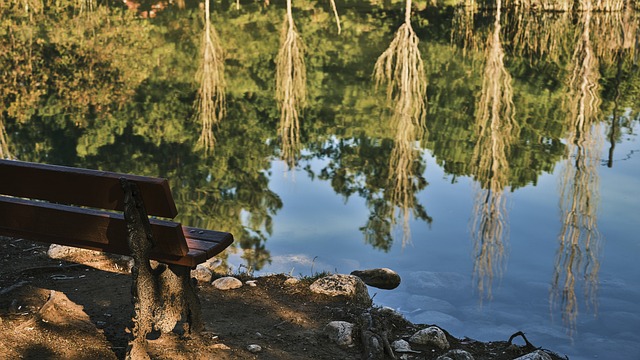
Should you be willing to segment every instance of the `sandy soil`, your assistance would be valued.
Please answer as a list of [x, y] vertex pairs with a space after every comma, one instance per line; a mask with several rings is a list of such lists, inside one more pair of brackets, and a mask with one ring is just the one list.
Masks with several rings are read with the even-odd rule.
[[[74, 261], [51, 260], [46, 254], [47, 246], [25, 240], [0, 238], [0, 359], [124, 359], [130, 335], [132, 307], [130, 293], [131, 279], [121, 266], [102, 256], [90, 256]], [[364, 350], [357, 335], [355, 345], [342, 347], [330, 341], [323, 330], [327, 323], [334, 320], [342, 320], [356, 323], [364, 310], [344, 298], [333, 298], [312, 293], [309, 288], [312, 279], [304, 279], [294, 286], [284, 285], [285, 275], [275, 275], [257, 278], [257, 287], [245, 286], [237, 290], [220, 291], [207, 284], [199, 284], [199, 295], [207, 331], [197, 336], [186, 338], [173, 334], [159, 336], [155, 334], [149, 338], [151, 359], [360, 359]], [[457, 339], [447, 335], [452, 349], [463, 349], [472, 353], [475, 359], [512, 359], [536, 349], [520, 340], [518, 345], [510, 345], [504, 338], [497, 342], [482, 343], [467, 339]], [[425, 325], [413, 325], [400, 318], [388, 319], [389, 339], [406, 338]], [[447, 351], [425, 346], [413, 346], [420, 353], [396, 354], [397, 358], [412, 359], [434, 359]], [[250, 352], [247, 347], [253, 344], [258, 345], [263, 349], [257, 353]]]

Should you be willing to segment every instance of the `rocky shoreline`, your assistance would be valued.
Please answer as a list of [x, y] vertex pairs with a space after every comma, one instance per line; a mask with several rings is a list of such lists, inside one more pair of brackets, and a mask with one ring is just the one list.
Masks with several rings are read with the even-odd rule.
[[[493, 359], [540, 360], [565, 359], [552, 351], [536, 347], [528, 341], [524, 333], [518, 332], [512, 335], [507, 341], [483, 343], [469, 338], [457, 339], [436, 325], [422, 325], [410, 323], [400, 314], [392, 309], [373, 306], [366, 285], [384, 289], [393, 289], [400, 284], [400, 276], [389, 268], [354, 271], [350, 275], [332, 274], [320, 277], [309, 285], [309, 291], [326, 296], [348, 299], [351, 307], [361, 310], [354, 322], [339, 320], [330, 321], [322, 330], [327, 339], [338, 346], [345, 347], [359, 346], [362, 351], [362, 359], [372, 360], [389, 358], [406, 360], [415, 359], [460, 360]], [[240, 288], [243, 283], [235, 277], [225, 276], [214, 280], [212, 285], [222, 291]], [[295, 278], [278, 275], [286, 277], [283, 283], [289, 286], [295, 286], [301, 283]], [[256, 286], [260, 279], [251, 279], [244, 282], [250, 286]], [[524, 341], [525, 345], [517, 345], [512, 341], [519, 336]], [[436, 353], [444, 353], [435, 357]]]
[[[523, 333], [516, 333], [511, 338], [493, 342], [482, 342], [467, 338], [458, 339], [436, 324], [414, 324], [392, 309], [373, 306], [365, 283], [383, 288], [393, 288], [400, 283], [399, 277], [388, 269], [376, 269], [355, 275], [325, 274], [321, 276], [296, 278], [281, 274], [258, 277], [241, 274], [230, 276], [215, 273], [217, 262], [213, 260], [191, 273], [199, 282], [198, 289], [206, 331], [194, 336], [179, 334], [148, 338], [151, 359], [272, 359], [276, 360], [303, 359], [397, 359], [478, 360], [485, 359], [508, 360], [564, 359], [551, 351], [540, 349], [529, 342]], [[107, 257], [103, 254], [65, 249], [50, 250], [44, 245], [17, 239], [7, 240], [0, 243], [4, 257], [0, 258], [0, 358], [51, 359], [124, 359], [130, 336], [132, 305], [130, 299], [131, 282], [128, 259]]]

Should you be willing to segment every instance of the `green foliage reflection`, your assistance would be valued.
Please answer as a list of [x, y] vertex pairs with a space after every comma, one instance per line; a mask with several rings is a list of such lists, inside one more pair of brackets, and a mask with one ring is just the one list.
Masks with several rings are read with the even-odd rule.
[[[319, 158], [324, 167], [310, 175], [329, 182], [338, 195], [363, 197], [370, 215], [361, 228], [365, 242], [386, 252], [393, 246], [396, 209], [415, 216], [420, 226], [434, 222], [417, 195], [427, 190], [425, 153], [429, 152], [452, 180], [466, 176], [478, 181], [479, 207], [475, 224], [493, 234], [508, 225], [501, 215], [505, 192], [536, 183], [538, 178], [568, 156], [568, 112], [581, 111], [566, 99], [578, 99], [570, 81], [575, 71], [574, 40], [583, 35], [583, 25], [573, 23], [570, 15], [505, 11], [496, 25], [494, 13], [431, 6], [410, 8], [411, 32], [406, 25], [401, 33], [409, 40], [411, 80], [390, 89], [398, 110], [389, 112], [386, 94], [376, 93], [371, 71], [407, 18], [406, 1], [347, 1], [340, 4], [341, 34], [337, 36], [331, 2], [293, 1], [296, 34], [305, 39], [304, 54], [298, 51], [292, 63], [304, 64], [306, 89], [300, 94], [302, 66], [284, 68], [288, 80], [297, 81], [294, 106], [286, 109], [300, 110], [304, 99], [305, 115], [285, 125], [284, 101], [288, 98], [276, 90], [286, 89], [276, 69], [280, 40], [279, 30], [286, 3], [244, 3], [240, 9], [217, 7], [212, 11], [224, 56], [226, 119], [217, 129], [215, 151], [209, 156], [193, 152], [202, 130], [193, 105], [202, 82], [193, 81], [201, 58], [202, 10], [196, 1], [185, 1], [183, 7], [169, 5], [153, 19], [144, 19], [114, 3], [94, 4], [92, 12], [70, 0], [28, 2], [0, 0], [0, 131], [1, 156], [30, 160], [165, 176], [171, 179], [183, 223], [234, 232], [249, 266], [257, 270], [270, 260], [266, 242], [274, 228], [272, 218], [282, 206], [280, 198], [268, 188], [272, 160], [291, 153], [298, 167], [307, 168]], [[609, 122], [611, 151], [638, 112], [640, 81], [636, 65], [638, 20], [633, 10], [612, 14], [592, 14], [589, 37], [592, 56], [590, 92], [593, 99], [590, 123]], [[481, 235], [476, 239], [503, 238]], [[387, 56], [393, 60], [408, 58]]]

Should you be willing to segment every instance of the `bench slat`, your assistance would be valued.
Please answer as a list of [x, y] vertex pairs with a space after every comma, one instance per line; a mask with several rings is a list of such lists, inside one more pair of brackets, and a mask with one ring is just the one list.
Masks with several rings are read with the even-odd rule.
[[[130, 252], [127, 241], [126, 223], [122, 214], [90, 209], [85, 209], [29, 200], [0, 196], [0, 230], [4, 235], [37, 241], [67, 245], [129, 256]], [[165, 263], [194, 267], [225, 250], [234, 240], [230, 233], [181, 226], [181, 224], [152, 218], [150, 222], [156, 245], [150, 255], [151, 259]]]
[[122, 177], [135, 181], [141, 192], [148, 215], [169, 218], [174, 218], [178, 213], [170, 191], [169, 185], [166, 179], [118, 173], [61, 166], [0, 159], [0, 194], [27, 198], [44, 200], [56, 203], [93, 207], [102, 209], [123, 211], [124, 195], [119, 180]]
[[187, 242], [190, 249], [194, 249], [204, 251], [209, 259], [222, 251], [232, 243], [233, 239], [230, 235], [221, 242], [211, 242], [187, 238]]
[[[232, 234], [228, 233], [183, 226], [183, 231], [189, 250], [186, 256], [179, 258], [163, 256], [165, 257], [156, 256], [152, 259], [163, 262], [191, 267], [195, 267], [199, 264], [220, 253], [233, 243], [234, 240]], [[196, 234], [197, 238], [191, 238]]]
[[[123, 214], [103, 211], [93, 209], [73, 207], [30, 200], [0, 196], [0, 229], [8, 235], [46, 242], [77, 246], [125, 255], [130, 255], [127, 239], [127, 229]], [[151, 219], [151, 226], [156, 244], [155, 252], [177, 257], [187, 255], [189, 251], [181, 224], [157, 219]]]

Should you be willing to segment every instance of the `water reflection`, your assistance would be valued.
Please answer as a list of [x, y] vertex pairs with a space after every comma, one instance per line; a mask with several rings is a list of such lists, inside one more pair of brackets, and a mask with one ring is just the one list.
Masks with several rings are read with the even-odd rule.
[[451, 42], [460, 46], [465, 56], [466, 56], [468, 52], [475, 52], [479, 50], [479, 43], [477, 40], [477, 36], [474, 19], [477, 9], [471, 4], [464, 6], [459, 6], [455, 7], [452, 21]]
[[570, 19], [571, 14], [567, 12], [557, 12], [549, 13], [547, 12], [531, 14], [516, 10], [508, 10], [509, 18], [513, 20], [508, 22], [505, 30], [509, 37], [512, 38], [515, 53], [520, 56], [530, 59], [530, 61], [537, 62], [543, 61], [558, 64], [563, 62], [563, 56], [566, 49], [571, 47], [570, 40], [573, 26]]
[[575, 330], [578, 311], [578, 302], [576, 294], [576, 278], [584, 278], [584, 295], [587, 303], [596, 308], [596, 295], [598, 284], [599, 261], [601, 237], [597, 228], [597, 215], [599, 192], [599, 179], [598, 168], [600, 164], [601, 132], [597, 124], [601, 100], [599, 96], [599, 64], [591, 42], [591, 30], [592, 12], [586, 11], [580, 15], [580, 36], [576, 42], [571, 64], [567, 98], [568, 112], [566, 124], [568, 132], [567, 141], [567, 161], [561, 177], [560, 199], [561, 227], [552, 283], [551, 299], [553, 304], [559, 299], [563, 310], [562, 317], [570, 332]]
[[0, 111], [0, 158], [5, 159], [10, 159], [12, 156], [9, 147], [8, 137], [6, 131], [1, 113]]
[[390, 205], [388, 209], [391, 227], [397, 223], [396, 209], [400, 210], [403, 221], [403, 232], [402, 245], [406, 245], [410, 240], [410, 229], [409, 222], [412, 210], [416, 208], [417, 202], [415, 197], [418, 190], [422, 188], [416, 170], [420, 170], [421, 152], [417, 147], [421, 143], [426, 129], [425, 125], [426, 111], [426, 94], [427, 80], [425, 75], [424, 66], [418, 45], [419, 40], [411, 25], [411, 0], [407, 0], [405, 6], [405, 20], [396, 33], [394, 38], [390, 45], [377, 60], [374, 71], [374, 76], [377, 86], [384, 85], [386, 89], [387, 104], [391, 109], [390, 125], [394, 132], [394, 146], [391, 153], [389, 164], [389, 176], [387, 182]]
[[[0, 156], [169, 177], [185, 224], [234, 232], [237, 250], [248, 269], [263, 269], [272, 259], [268, 241], [279, 225], [273, 220], [284, 204], [269, 185], [273, 158], [283, 158], [290, 168], [304, 168], [314, 179], [325, 181], [346, 201], [353, 194], [364, 199], [362, 232], [367, 245], [381, 251], [393, 251], [395, 227], [402, 227], [402, 243], [408, 242], [411, 216], [422, 226], [433, 220], [419, 200], [427, 186], [425, 151], [429, 151], [451, 181], [471, 176], [477, 185], [470, 224], [473, 243], [473, 274], [482, 299], [491, 298], [493, 282], [500, 276], [507, 257], [509, 224], [505, 207], [509, 191], [537, 185], [538, 178], [568, 158], [560, 190], [561, 225], [550, 300], [560, 307], [568, 327], [575, 327], [583, 280], [587, 302], [596, 302], [601, 238], [596, 225], [599, 138], [597, 130], [602, 121], [610, 121], [610, 166], [615, 145], [621, 141], [637, 111], [638, 20], [632, 10], [615, 14], [577, 13], [534, 13], [497, 8], [494, 12], [477, 13], [474, 8], [413, 10], [409, 0], [403, 9], [378, 9], [389, 5], [344, 3], [345, 23], [342, 39], [325, 30], [334, 24], [330, 10], [305, 2], [296, 21], [306, 42], [303, 48], [289, 1], [279, 44], [277, 27], [282, 23], [282, 9], [246, 3], [240, 11], [217, 9], [216, 25], [220, 38], [206, 18], [203, 41], [200, 45], [202, 9], [190, 2], [182, 9], [169, 7], [153, 20], [144, 20], [97, 5], [91, 18], [61, 11], [47, 15], [47, 10], [27, 13], [14, 2], [0, 9], [0, 16], [10, 31], [0, 32]], [[213, 147], [212, 127], [201, 126], [203, 113], [213, 125], [225, 113], [229, 119], [216, 128], [215, 157], [192, 151], [200, 138]], [[216, 89], [223, 81], [219, 42], [228, 51], [224, 63], [230, 86]], [[199, 90], [196, 101], [193, 74], [198, 72], [196, 58], [201, 61]], [[371, 68], [384, 95], [372, 92]], [[317, 175], [309, 170], [317, 159], [323, 166]], [[306, 108], [303, 137], [301, 133], [300, 110]], [[55, 6], [73, 6], [71, 1], [59, 0]], [[277, 129], [280, 145], [273, 141]], [[443, 32], [453, 26], [454, 34]]]
[[473, 211], [471, 228], [474, 245], [474, 275], [480, 295], [490, 298], [493, 278], [502, 273], [506, 244], [508, 237], [508, 225], [504, 191], [508, 185], [510, 173], [509, 158], [510, 147], [518, 138], [519, 126], [514, 117], [512, 79], [504, 63], [504, 51], [500, 40], [501, 26], [501, 0], [498, 0], [493, 28], [487, 40], [485, 54], [485, 63], [481, 90], [476, 110], [475, 129], [477, 138], [472, 155], [471, 170], [477, 182], [477, 187]]
[[299, 113], [305, 105], [307, 95], [306, 82], [306, 71], [303, 45], [296, 29], [292, 14], [291, 0], [287, 0], [287, 11], [282, 27], [279, 52], [276, 58], [276, 98], [280, 106], [280, 120], [278, 128], [278, 133], [281, 143], [281, 157], [290, 168], [295, 168], [300, 154], [301, 147], [300, 140], [300, 128]]
[[211, 19], [210, 0], [205, 0], [204, 15], [204, 26], [201, 45], [201, 54], [199, 70], [196, 76], [197, 81], [200, 83], [195, 102], [196, 113], [195, 117], [200, 120], [202, 127], [198, 145], [206, 152], [210, 152], [213, 148], [216, 141], [213, 131], [213, 127], [219, 124], [225, 114], [225, 92], [224, 63], [223, 51], [217, 33], [211, 23]]

